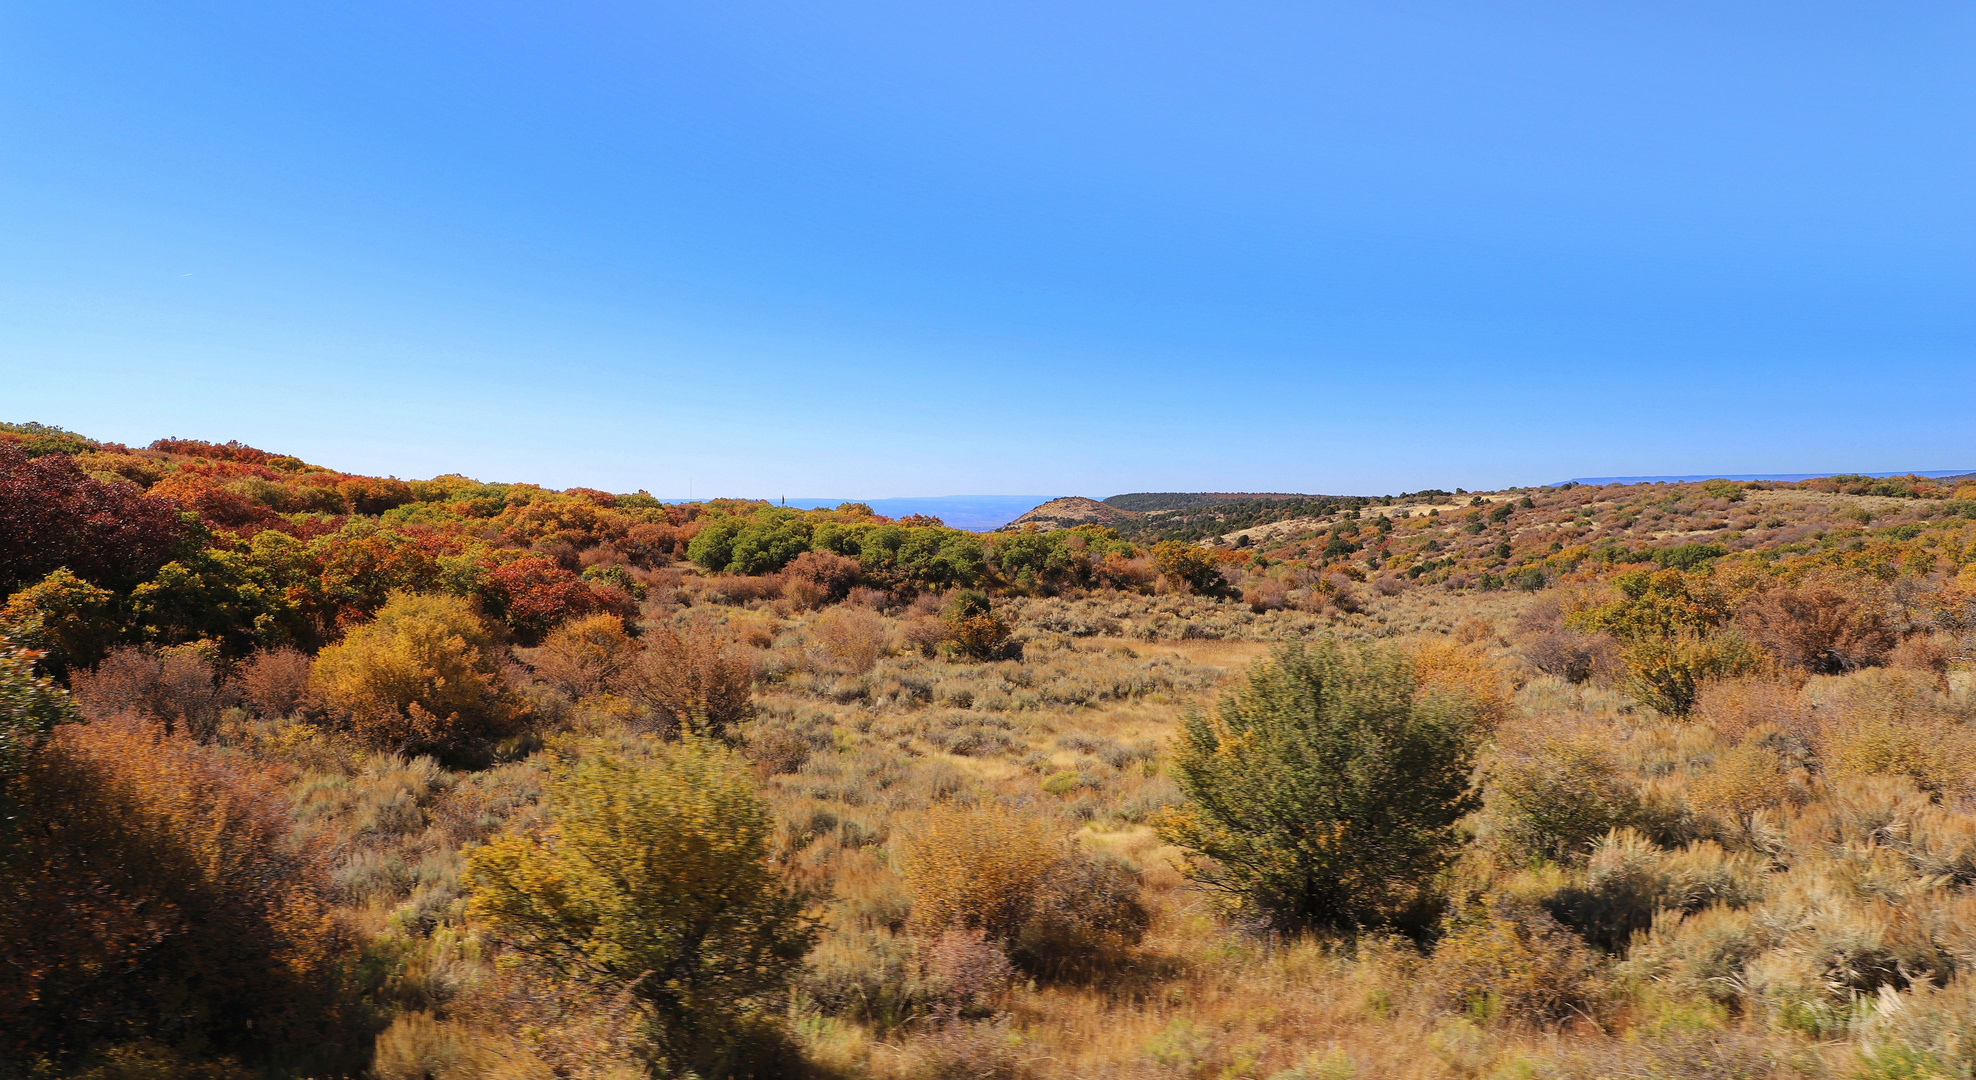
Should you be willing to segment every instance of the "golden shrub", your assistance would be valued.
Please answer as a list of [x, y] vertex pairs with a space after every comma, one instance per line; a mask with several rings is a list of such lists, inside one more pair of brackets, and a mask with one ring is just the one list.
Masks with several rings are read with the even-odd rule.
[[160, 724], [128, 716], [59, 726], [7, 787], [16, 826], [0, 864], [0, 978], [0, 1060], [16, 1062], [104, 1043], [163, 1038], [201, 1043], [217, 1051], [253, 1052], [272, 1046], [314, 1046], [329, 1060], [357, 1040], [342, 961], [351, 943], [325, 901], [326, 883], [315, 852], [292, 844], [290, 803], [275, 779], [236, 755], [168, 734]]
[[814, 941], [814, 924], [801, 913], [808, 902], [771, 858], [775, 821], [742, 758], [713, 741], [689, 737], [652, 760], [586, 757], [553, 779], [547, 789], [550, 824], [533, 833], [512, 832], [467, 852], [468, 915], [542, 973], [586, 984], [602, 995], [625, 994], [639, 1005], [645, 1033], [657, 1043], [669, 1076], [693, 1069], [707, 1076], [711, 1059], [759, 1034], [750, 1020], [774, 1008]]
[[949, 618], [945, 623], [945, 642], [952, 644], [962, 655], [981, 660], [1004, 659], [1019, 651], [1020, 645], [1011, 640], [1012, 628], [1006, 621], [991, 613]]
[[1775, 749], [1758, 741], [1749, 741], [1723, 754], [1709, 771], [1693, 780], [1688, 787], [1689, 801], [1697, 810], [1715, 815], [1731, 822], [1744, 822], [1754, 812], [1779, 806], [1792, 794], [1792, 786], [1786, 775], [1786, 764]]
[[551, 631], [529, 657], [529, 662], [536, 675], [574, 700], [614, 688], [637, 654], [638, 646], [627, 632], [622, 619], [613, 614], [599, 613], [566, 621]]
[[439, 1020], [427, 1013], [417, 1012], [400, 1016], [378, 1036], [370, 1073], [376, 1080], [554, 1080], [555, 1071], [512, 1036], [453, 1020]]
[[932, 936], [950, 928], [981, 929], [992, 938], [1006, 941], [1016, 935], [1043, 893], [1047, 881], [1063, 857], [1060, 848], [1037, 821], [1010, 814], [943, 806], [930, 809], [913, 832], [904, 839], [898, 864], [913, 899], [911, 923], [916, 932]]
[[832, 660], [855, 673], [862, 674], [873, 669], [884, 652], [886, 633], [884, 621], [877, 614], [862, 608], [839, 606], [827, 611], [816, 620], [813, 631], [820, 646]]
[[1447, 692], [1469, 698], [1475, 705], [1477, 722], [1486, 730], [1493, 730], [1513, 714], [1513, 706], [1508, 680], [1492, 660], [1478, 649], [1443, 641], [1428, 641], [1414, 645], [1410, 650], [1418, 698]]
[[1596, 955], [1577, 937], [1539, 909], [1493, 899], [1465, 913], [1438, 945], [1421, 972], [1422, 988], [1441, 1006], [1464, 1011], [1481, 1019], [1517, 1019], [1552, 1023], [1590, 1012], [1599, 991]]
[[454, 758], [474, 751], [488, 740], [512, 733], [519, 718], [496, 663], [494, 639], [469, 602], [458, 597], [394, 594], [372, 622], [352, 630], [342, 642], [323, 649], [312, 671], [312, 690], [334, 716], [342, 720], [359, 739], [376, 748]]
[[1976, 741], [1935, 693], [1933, 680], [1922, 672], [1875, 670], [1825, 682], [1818, 686], [1827, 718], [1823, 726], [1821, 752], [1829, 769], [1836, 774], [1906, 776], [1928, 792], [1961, 794], [1972, 786], [1971, 754]]
[[1786, 678], [1760, 676], [1711, 681], [1698, 692], [1694, 717], [1712, 726], [1731, 741], [1740, 741], [1756, 728], [1768, 726], [1790, 735], [1808, 737], [1814, 734], [1816, 723], [1800, 696], [1798, 683]]

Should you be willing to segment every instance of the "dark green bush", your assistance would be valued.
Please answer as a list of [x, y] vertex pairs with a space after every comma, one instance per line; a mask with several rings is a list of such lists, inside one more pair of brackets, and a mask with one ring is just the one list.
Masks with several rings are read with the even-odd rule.
[[1458, 695], [1434, 695], [1416, 702], [1413, 662], [1399, 651], [1370, 647], [1349, 652], [1329, 641], [1312, 647], [1288, 644], [1250, 670], [1246, 685], [1222, 699], [1214, 715], [1190, 715], [1174, 755], [1173, 771], [1191, 801], [1160, 819], [1161, 836], [1197, 855], [1189, 874], [1280, 928], [1410, 926], [1427, 885], [1452, 856], [1457, 844], [1455, 822], [1479, 804], [1469, 779], [1479, 733], [1473, 704]]

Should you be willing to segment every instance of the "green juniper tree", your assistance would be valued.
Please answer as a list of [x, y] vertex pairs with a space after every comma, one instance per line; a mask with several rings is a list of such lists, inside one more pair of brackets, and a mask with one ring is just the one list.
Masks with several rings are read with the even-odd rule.
[[1455, 822], [1478, 805], [1471, 778], [1478, 728], [1474, 703], [1454, 694], [1418, 694], [1412, 662], [1397, 650], [1368, 648], [1349, 652], [1328, 641], [1310, 648], [1289, 644], [1251, 670], [1245, 686], [1224, 698], [1213, 715], [1191, 714], [1175, 753], [1174, 770], [1190, 801], [1161, 821], [1162, 838], [1193, 853], [1189, 876], [1236, 899], [1243, 908], [1282, 929], [1404, 926], [1428, 882], [1448, 861], [1457, 842]]

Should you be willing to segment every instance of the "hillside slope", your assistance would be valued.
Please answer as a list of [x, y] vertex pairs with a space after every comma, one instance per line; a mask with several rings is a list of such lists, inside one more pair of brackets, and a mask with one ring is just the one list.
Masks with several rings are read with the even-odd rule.
[[1116, 528], [1123, 532], [1138, 520], [1139, 515], [1086, 497], [1060, 497], [1048, 501], [1023, 514], [1003, 528], [1016, 532], [1031, 524], [1046, 531], [1086, 524], [1093, 524]]

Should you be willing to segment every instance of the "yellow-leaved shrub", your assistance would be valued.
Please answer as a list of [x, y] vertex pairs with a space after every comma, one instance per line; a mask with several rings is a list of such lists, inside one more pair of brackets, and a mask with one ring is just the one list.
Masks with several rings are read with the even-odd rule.
[[325, 708], [363, 742], [375, 748], [456, 760], [481, 752], [489, 741], [515, 733], [520, 716], [497, 665], [496, 641], [469, 601], [454, 596], [394, 594], [373, 620], [350, 631], [340, 643], [324, 648], [315, 661], [311, 679], [312, 691]]
[[469, 913], [516, 955], [548, 974], [636, 1001], [663, 1073], [733, 1074], [737, 1055], [769, 1053], [779, 1046], [772, 1009], [814, 940], [814, 927], [802, 913], [807, 898], [792, 888], [770, 856], [775, 820], [758, 795], [747, 761], [714, 741], [690, 736], [647, 761], [601, 756], [583, 759], [548, 785], [550, 824], [534, 834], [511, 833], [468, 854]]

